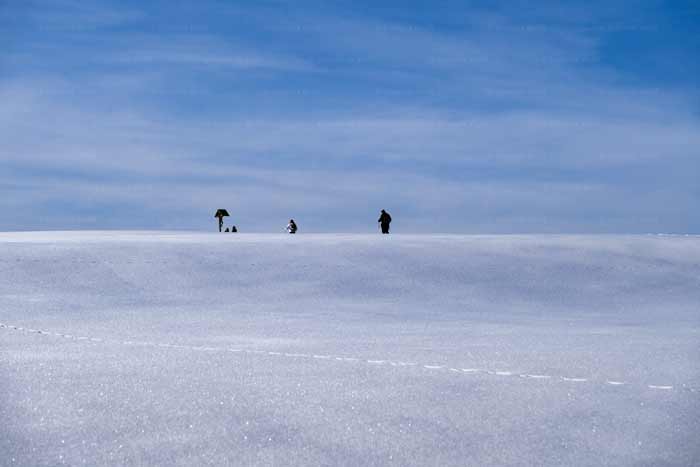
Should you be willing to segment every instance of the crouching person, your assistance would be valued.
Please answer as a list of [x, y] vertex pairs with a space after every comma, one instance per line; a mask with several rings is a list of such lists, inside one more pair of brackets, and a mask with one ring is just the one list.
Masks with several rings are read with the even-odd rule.
[[294, 220], [292, 219], [291, 218], [287, 226], [286, 227], [286, 231], [290, 234], [295, 234], [297, 231], [297, 226]]

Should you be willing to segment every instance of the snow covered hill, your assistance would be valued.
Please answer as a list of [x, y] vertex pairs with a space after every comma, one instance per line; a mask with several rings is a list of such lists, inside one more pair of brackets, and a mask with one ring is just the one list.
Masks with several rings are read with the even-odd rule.
[[449, 236], [275, 235], [136, 232], [0, 233], [0, 465], [403, 465], [700, 466], [700, 236]]

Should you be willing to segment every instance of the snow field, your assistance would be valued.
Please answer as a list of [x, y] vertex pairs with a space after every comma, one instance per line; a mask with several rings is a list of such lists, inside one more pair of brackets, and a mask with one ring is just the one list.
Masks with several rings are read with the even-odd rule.
[[669, 236], [493, 236], [229, 235], [141, 232], [0, 233], [0, 404], [2, 465], [691, 465], [698, 464], [700, 316], [700, 238]]

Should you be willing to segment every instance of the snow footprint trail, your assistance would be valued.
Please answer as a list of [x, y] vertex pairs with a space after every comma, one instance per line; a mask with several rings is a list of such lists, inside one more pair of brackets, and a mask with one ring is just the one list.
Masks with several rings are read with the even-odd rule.
[[463, 375], [491, 375], [501, 377], [518, 377], [522, 379], [549, 381], [564, 383], [591, 383], [599, 385], [618, 387], [631, 387], [644, 388], [656, 391], [670, 391], [678, 389], [694, 393], [700, 392], [700, 390], [685, 384], [678, 386], [663, 384], [632, 384], [624, 381], [608, 380], [600, 380], [596, 381], [589, 378], [540, 374], [522, 373], [504, 370], [493, 370], [477, 368], [458, 368], [441, 365], [420, 364], [413, 362], [394, 361], [385, 359], [365, 359], [357, 357], [283, 352], [220, 347], [185, 345], [144, 341], [109, 339], [75, 335], [0, 323], [0, 329], [64, 338], [77, 342], [85, 342], [133, 346], [154, 347], [169, 349], [184, 350], [194, 352], [225, 352], [286, 358], [321, 360], [336, 362], [361, 363], [373, 366], [416, 367], [429, 371], [446, 371]]

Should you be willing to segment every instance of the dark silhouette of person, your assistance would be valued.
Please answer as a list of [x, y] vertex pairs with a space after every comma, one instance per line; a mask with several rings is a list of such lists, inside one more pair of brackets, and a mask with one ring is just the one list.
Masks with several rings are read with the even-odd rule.
[[224, 224], [223, 219], [224, 217], [228, 217], [230, 215], [229, 214], [226, 209], [217, 209], [216, 213], [215, 213], [214, 217], [218, 219], [219, 227], [219, 232], [222, 232], [223, 224]]
[[286, 228], [289, 234], [295, 234], [297, 231], [297, 226], [294, 220], [292, 219], [290, 219], [289, 223]]
[[390, 215], [383, 209], [382, 208], [381, 213], [378, 222], [380, 223], [381, 229], [383, 234], [389, 234], [390, 222], [391, 224], [392, 219]]
[[227, 233], [229, 232], [229, 228], [227, 227], [225, 230], [226, 234]]

